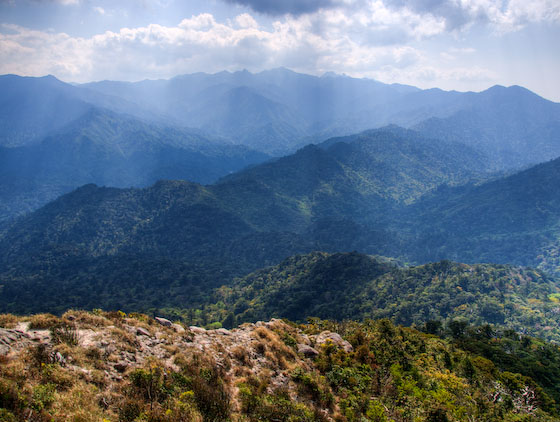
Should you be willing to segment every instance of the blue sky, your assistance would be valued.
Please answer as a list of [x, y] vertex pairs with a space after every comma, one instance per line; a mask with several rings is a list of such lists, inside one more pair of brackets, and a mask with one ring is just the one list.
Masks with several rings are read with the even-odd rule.
[[107, 79], [132, 81], [145, 79], [167, 78], [186, 73], [247, 69], [253, 72], [283, 66], [299, 72], [319, 75], [327, 71], [423, 87], [479, 91], [495, 84], [524, 86], [551, 100], [560, 101], [560, 0], [197, 0], [140, 0], [110, 1], [78, 0], [0, 0], [0, 72], [36, 76], [52, 74], [65, 81], [82, 82]]

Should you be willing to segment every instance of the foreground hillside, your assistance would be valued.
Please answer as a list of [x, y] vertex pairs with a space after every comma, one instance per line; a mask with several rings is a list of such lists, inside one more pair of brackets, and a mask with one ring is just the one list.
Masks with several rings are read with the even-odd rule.
[[187, 327], [139, 314], [69, 311], [60, 318], [43, 314], [29, 317], [0, 316], [0, 404], [0, 418], [5, 421], [225, 421], [465, 421], [557, 421], [560, 377], [560, 350], [555, 346], [507, 332], [502, 334], [487, 327], [451, 331], [454, 336], [446, 340], [408, 328], [396, 327], [386, 320], [339, 324], [322, 321], [300, 326], [278, 320], [243, 325], [235, 330], [207, 330], [197, 327]]

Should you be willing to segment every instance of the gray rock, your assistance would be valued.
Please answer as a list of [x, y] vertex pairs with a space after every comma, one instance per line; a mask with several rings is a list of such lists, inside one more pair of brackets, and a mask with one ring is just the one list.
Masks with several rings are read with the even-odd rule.
[[336, 347], [341, 348], [348, 353], [353, 350], [353, 346], [348, 342], [341, 337], [338, 333], [334, 333], [329, 331], [322, 331], [316, 338], [316, 345], [322, 345], [328, 342], [330, 342], [336, 346]]
[[202, 334], [206, 333], [206, 329], [205, 329], [201, 327], [194, 326], [190, 326], [189, 329], [192, 333], [197, 334]]
[[0, 355], [7, 355], [11, 352], [17, 350], [27, 347], [30, 343], [30, 337], [26, 334], [16, 330], [0, 328]]
[[163, 326], [168, 327], [172, 327], [173, 323], [169, 320], [164, 318], [159, 317], [155, 317], [155, 320], [160, 324]]
[[222, 335], [230, 336], [231, 334], [232, 333], [228, 330], [224, 328], [220, 328], [213, 331], [215, 332]]
[[311, 341], [309, 337], [305, 334], [300, 334], [296, 337], [301, 340], [302, 343], [307, 345], [311, 345]]
[[141, 327], [137, 327], [136, 333], [137, 335], [148, 336], [148, 337], [151, 336], [150, 332], [147, 330]]
[[298, 353], [302, 354], [306, 357], [311, 358], [313, 358], [319, 355], [318, 351], [312, 347], [304, 344], [297, 344], [298, 349]]
[[176, 323], [172, 324], [172, 326], [177, 333], [184, 333], [185, 331], [184, 327], [183, 327], [179, 324]]

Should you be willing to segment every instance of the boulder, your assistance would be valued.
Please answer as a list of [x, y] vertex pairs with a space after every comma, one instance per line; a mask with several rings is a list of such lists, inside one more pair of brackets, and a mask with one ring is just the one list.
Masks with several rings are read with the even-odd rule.
[[197, 334], [202, 334], [206, 333], [206, 329], [205, 329], [201, 327], [194, 326], [190, 326], [189, 329], [192, 333]]
[[137, 327], [136, 332], [137, 335], [147, 336], [151, 336], [150, 332], [147, 330], [141, 327]]
[[164, 318], [159, 317], [155, 317], [155, 320], [160, 324], [163, 326], [168, 327], [172, 327], [173, 323], [169, 320]]
[[329, 331], [324, 331], [317, 335], [316, 340], [316, 345], [322, 345], [328, 343], [326, 342], [330, 342], [337, 347], [343, 349], [346, 353], [353, 351], [353, 346], [347, 341], [342, 338], [338, 333], [334, 333]]
[[304, 344], [297, 344], [298, 352], [308, 358], [313, 358], [319, 355], [318, 351], [312, 347]]

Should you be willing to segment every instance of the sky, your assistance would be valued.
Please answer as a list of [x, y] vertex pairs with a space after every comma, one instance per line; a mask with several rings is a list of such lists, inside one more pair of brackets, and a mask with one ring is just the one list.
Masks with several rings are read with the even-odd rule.
[[120, 0], [105, 1], [83, 0], [0, 0], [0, 74], [11, 73], [28, 76], [53, 75], [66, 82], [86, 82], [100, 80], [136, 80], [166, 78], [186, 73], [246, 70], [253, 72], [279, 67], [315, 75], [331, 72], [378, 80], [382, 82], [409, 84], [424, 88], [438, 87], [446, 90], [479, 91], [494, 85], [521, 85], [548, 99], [560, 102], [560, 0]]

